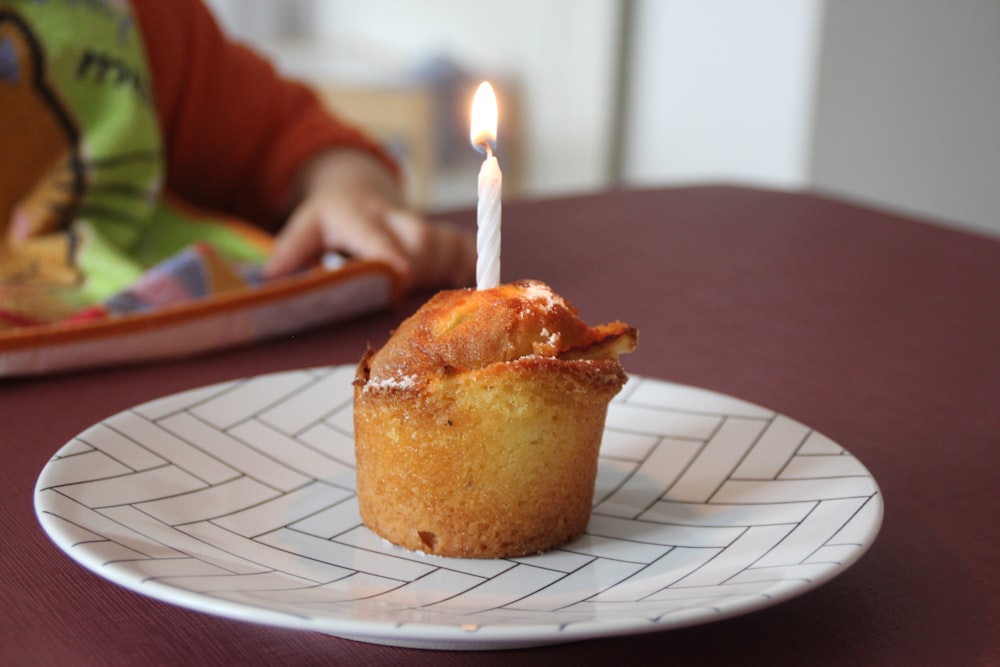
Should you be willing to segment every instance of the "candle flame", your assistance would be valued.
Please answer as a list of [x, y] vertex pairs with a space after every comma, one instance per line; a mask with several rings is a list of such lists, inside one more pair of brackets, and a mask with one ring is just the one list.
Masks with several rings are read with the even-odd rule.
[[470, 135], [470, 141], [480, 152], [491, 153], [496, 145], [498, 118], [498, 110], [495, 92], [489, 82], [483, 81], [478, 88], [473, 99], [471, 112]]

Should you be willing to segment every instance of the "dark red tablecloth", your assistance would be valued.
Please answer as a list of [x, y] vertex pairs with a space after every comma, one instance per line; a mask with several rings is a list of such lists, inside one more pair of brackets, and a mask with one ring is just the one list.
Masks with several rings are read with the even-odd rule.
[[[427, 651], [386, 647], [212, 617], [141, 597], [83, 570], [48, 541], [35, 519], [31, 494], [38, 473], [58, 447], [94, 422], [143, 401], [214, 382], [279, 370], [356, 361], [368, 341], [376, 344], [428, 295], [416, 295], [396, 310], [263, 344], [194, 359], [33, 379], [0, 380], [0, 535], [2, 539], [0, 665], [386, 664], [433, 665], [556, 664], [887, 664], [1000, 665], [1000, 514], [996, 488], [1000, 442], [1000, 242], [815, 195], [724, 187], [609, 192], [554, 200], [505, 204], [503, 279], [541, 278], [574, 303], [591, 323], [621, 318], [641, 329], [640, 350], [624, 359], [629, 371], [716, 390], [762, 404], [819, 430], [855, 454], [877, 478], [887, 506], [881, 534], [864, 558], [833, 581], [796, 599], [741, 617], [683, 629], [540, 648], [480, 653]], [[475, 214], [462, 210], [452, 217], [471, 226]]]

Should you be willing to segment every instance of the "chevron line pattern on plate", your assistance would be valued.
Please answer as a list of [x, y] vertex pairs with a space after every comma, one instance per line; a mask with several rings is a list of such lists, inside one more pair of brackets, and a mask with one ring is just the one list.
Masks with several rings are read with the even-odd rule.
[[34, 497], [39, 520], [56, 545], [81, 564], [120, 585], [161, 600], [209, 613], [396, 645], [478, 648], [536, 644], [689, 625], [759, 609], [820, 585], [857, 560], [874, 539], [881, 522], [882, 504], [877, 484], [861, 463], [842, 447], [796, 421], [737, 398], [635, 375], [609, 407], [590, 526], [580, 540], [548, 553], [516, 559], [482, 560], [447, 559], [406, 551], [379, 539], [361, 524], [354, 492], [351, 366], [333, 366], [260, 376], [192, 390], [141, 405], [95, 424], [59, 450], [40, 475]]

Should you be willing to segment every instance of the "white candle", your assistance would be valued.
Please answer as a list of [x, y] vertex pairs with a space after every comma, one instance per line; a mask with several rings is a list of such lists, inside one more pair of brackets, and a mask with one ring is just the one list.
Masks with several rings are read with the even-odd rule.
[[485, 152], [487, 156], [480, 169], [478, 181], [477, 228], [477, 289], [488, 289], [499, 286], [500, 281], [501, 205], [502, 175], [497, 158], [493, 153], [497, 130], [497, 105], [495, 95], [489, 83], [483, 82], [477, 91], [473, 101], [470, 137], [473, 146]]
[[483, 162], [478, 176], [477, 235], [477, 268], [476, 277], [478, 289], [488, 289], [498, 286], [500, 281], [501, 204], [502, 174], [496, 157], [489, 151], [488, 158]]

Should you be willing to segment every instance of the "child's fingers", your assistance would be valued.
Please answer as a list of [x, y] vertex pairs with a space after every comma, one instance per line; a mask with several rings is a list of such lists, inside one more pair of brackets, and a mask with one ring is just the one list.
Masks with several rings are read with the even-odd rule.
[[264, 270], [267, 277], [278, 277], [309, 266], [325, 251], [337, 251], [353, 257], [387, 262], [407, 283], [411, 278], [412, 265], [402, 244], [384, 222], [382, 215], [356, 207], [332, 205], [328, 202], [324, 205], [309, 205], [295, 212], [277, 238], [270, 260]]
[[312, 214], [307, 211], [298, 210], [288, 221], [276, 238], [271, 255], [264, 269], [265, 277], [274, 278], [288, 275], [307, 266], [318, 258], [322, 250], [322, 232], [319, 225], [310, 224], [309, 218]]

